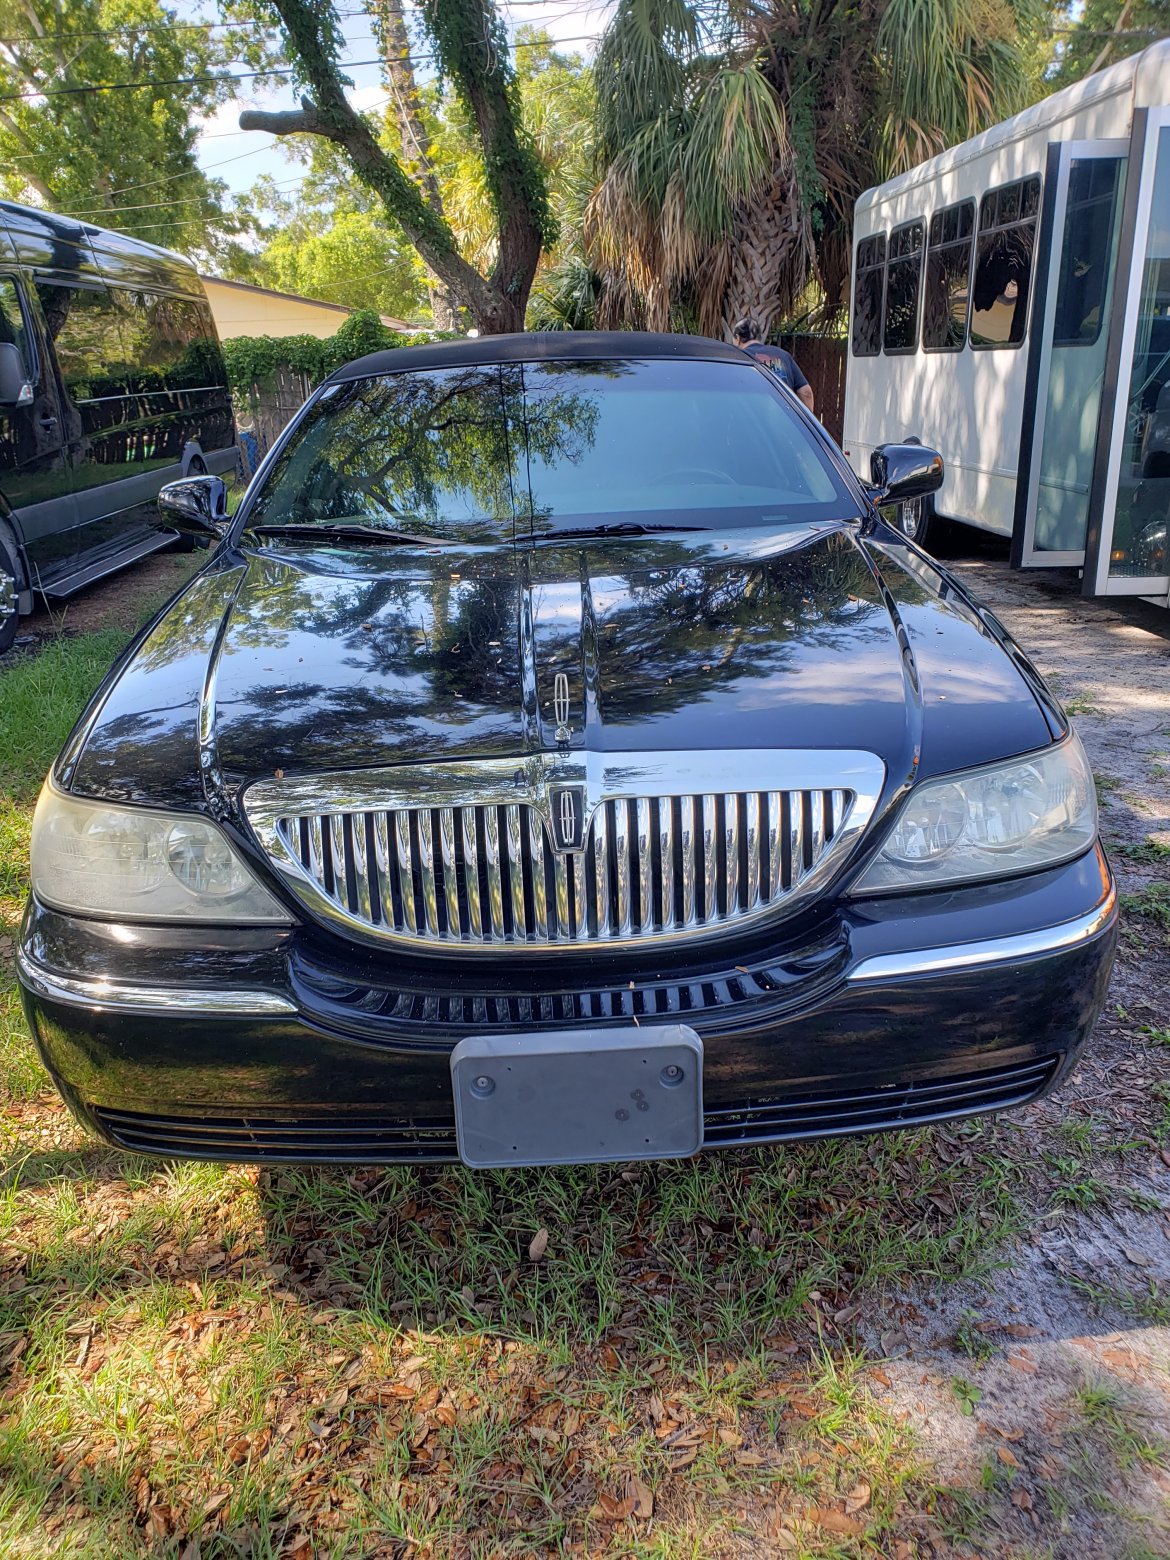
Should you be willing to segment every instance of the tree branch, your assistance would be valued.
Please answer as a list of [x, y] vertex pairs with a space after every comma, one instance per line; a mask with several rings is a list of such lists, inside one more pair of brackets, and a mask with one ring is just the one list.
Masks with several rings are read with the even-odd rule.
[[258, 130], [280, 136], [302, 133], [323, 135], [327, 133], [314, 106], [306, 100], [300, 110], [273, 112], [246, 110], [239, 114], [239, 126], [241, 130]]

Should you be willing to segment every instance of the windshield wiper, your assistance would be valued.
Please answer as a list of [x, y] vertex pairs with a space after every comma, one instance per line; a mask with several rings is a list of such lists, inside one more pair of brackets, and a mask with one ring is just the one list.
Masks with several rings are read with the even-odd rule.
[[430, 538], [393, 529], [357, 523], [292, 523], [261, 525], [245, 528], [255, 535], [311, 539], [355, 540], [397, 545], [406, 545], [433, 548], [442, 544]]
[[640, 535], [656, 533], [707, 531], [708, 527], [688, 525], [649, 524], [640, 522], [620, 522], [616, 523], [600, 523], [596, 525], [563, 528], [541, 533], [534, 533], [534, 539], [545, 541], [555, 541], [566, 538], [619, 535]]

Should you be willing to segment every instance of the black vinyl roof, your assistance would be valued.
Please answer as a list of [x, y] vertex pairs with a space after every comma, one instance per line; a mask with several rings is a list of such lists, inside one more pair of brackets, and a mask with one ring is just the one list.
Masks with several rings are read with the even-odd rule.
[[364, 356], [336, 370], [326, 382], [343, 382], [374, 375], [406, 370], [544, 360], [598, 360], [620, 358], [706, 359], [745, 362], [745, 354], [734, 346], [699, 336], [642, 332], [592, 332], [558, 331], [493, 335], [386, 350]]

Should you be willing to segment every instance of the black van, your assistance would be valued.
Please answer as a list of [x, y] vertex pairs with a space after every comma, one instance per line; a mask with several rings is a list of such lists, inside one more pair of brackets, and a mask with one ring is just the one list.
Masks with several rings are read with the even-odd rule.
[[228, 472], [236, 460], [234, 424], [223, 359], [206, 296], [193, 265], [177, 254], [75, 220], [0, 201], [0, 653], [13, 642], [19, 615], [31, 611], [34, 593], [57, 600], [177, 540], [174, 533], [160, 529], [156, 501], [160, 486], [183, 475]]

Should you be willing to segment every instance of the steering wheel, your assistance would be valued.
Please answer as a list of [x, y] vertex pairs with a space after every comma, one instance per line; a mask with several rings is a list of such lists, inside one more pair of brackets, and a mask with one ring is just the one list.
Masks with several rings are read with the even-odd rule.
[[720, 485], [735, 485], [735, 481], [728, 473], [710, 468], [693, 467], [688, 469], [684, 467], [661, 475], [651, 479], [649, 485], [655, 486], [694, 479], [702, 481], [712, 481]]

